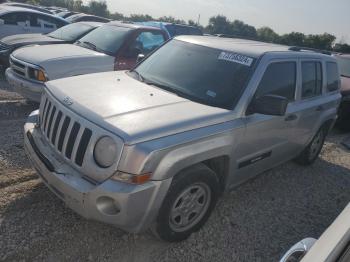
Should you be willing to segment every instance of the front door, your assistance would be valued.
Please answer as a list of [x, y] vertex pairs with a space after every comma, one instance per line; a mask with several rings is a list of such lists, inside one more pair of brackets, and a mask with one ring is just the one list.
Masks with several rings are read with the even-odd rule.
[[255, 113], [251, 114], [247, 114], [243, 120], [246, 126], [246, 131], [244, 136], [237, 149], [237, 169], [232, 182], [236, 184], [236, 180], [245, 180], [282, 162], [290, 159], [291, 156], [295, 155], [296, 148], [292, 146], [292, 142], [293, 133], [298, 121], [296, 101], [297, 71], [297, 60], [278, 60], [270, 63], [263, 75], [253, 99], [257, 98], [264, 95], [277, 95], [285, 97], [290, 101], [288, 105], [286, 116], [276, 116], [264, 115]]

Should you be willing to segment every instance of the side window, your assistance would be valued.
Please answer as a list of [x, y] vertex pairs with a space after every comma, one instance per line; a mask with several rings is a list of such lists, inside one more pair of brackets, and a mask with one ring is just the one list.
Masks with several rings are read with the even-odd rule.
[[60, 27], [60, 25], [58, 25], [56, 20], [55, 19], [48, 16], [40, 15], [41, 14], [36, 14], [32, 16], [31, 21], [31, 25], [32, 27], [36, 27], [50, 29], [55, 29]]
[[333, 62], [327, 62], [327, 90], [330, 92], [335, 91], [339, 89], [340, 85], [339, 73], [337, 64]]
[[295, 97], [296, 83], [296, 62], [279, 62], [270, 64], [266, 70], [262, 79], [259, 85], [255, 96], [258, 97], [265, 95], [276, 95], [281, 96], [286, 98], [290, 101], [294, 101]]
[[4, 22], [4, 24], [9, 25], [18, 25], [25, 26], [29, 25], [29, 17], [26, 13], [20, 12], [15, 12], [13, 13], [9, 13], [2, 16], [1, 18]]
[[320, 95], [322, 92], [322, 66], [320, 62], [302, 62], [302, 98], [308, 98]]
[[188, 35], [189, 33], [188, 27], [182, 26], [175, 26], [176, 30], [176, 35]]
[[136, 39], [133, 47], [139, 49], [142, 53], [146, 55], [151, 52], [162, 44], [163, 44], [165, 40], [163, 35], [159, 32], [152, 31], [154, 32], [148, 31], [150, 32], [142, 32]]

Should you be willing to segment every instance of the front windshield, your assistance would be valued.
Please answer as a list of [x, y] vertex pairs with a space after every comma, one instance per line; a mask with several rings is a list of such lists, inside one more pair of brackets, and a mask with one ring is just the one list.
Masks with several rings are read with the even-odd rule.
[[228, 109], [232, 109], [238, 101], [239, 98], [246, 85], [253, 68], [253, 64], [255, 59], [242, 55], [180, 41], [178, 40], [173, 40], [162, 47], [142, 63], [134, 70], [137, 74], [138, 78], [146, 83], [160, 87], [176, 94], [197, 102], [208, 105]]
[[90, 48], [96, 51], [99, 51], [111, 55], [115, 55], [124, 42], [130, 30], [129, 28], [122, 27], [110, 25], [104, 25], [94, 30], [79, 40], [77, 44], [87, 48]]
[[350, 79], [350, 57], [337, 57], [339, 66], [340, 67], [341, 75], [347, 77], [349, 77]]
[[72, 24], [65, 26], [58, 29], [48, 34], [48, 36], [53, 38], [68, 41], [75, 41], [88, 32], [92, 30], [92, 26], [84, 24]]

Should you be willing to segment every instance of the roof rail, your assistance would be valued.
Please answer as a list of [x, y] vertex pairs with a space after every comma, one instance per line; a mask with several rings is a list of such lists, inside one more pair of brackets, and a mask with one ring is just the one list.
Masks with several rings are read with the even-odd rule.
[[303, 47], [295, 46], [293, 46], [288, 49], [291, 51], [298, 51], [296, 52], [305, 51], [309, 51], [317, 53], [319, 53], [327, 55], [332, 55], [332, 52], [330, 51], [317, 49], [313, 48]]

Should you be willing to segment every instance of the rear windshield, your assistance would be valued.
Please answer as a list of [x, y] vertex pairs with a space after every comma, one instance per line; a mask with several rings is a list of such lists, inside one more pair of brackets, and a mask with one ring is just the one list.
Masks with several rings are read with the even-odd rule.
[[52, 32], [47, 35], [55, 39], [59, 39], [67, 41], [75, 41], [85, 34], [93, 29], [94, 28], [89, 25], [81, 24], [70, 24]]
[[137, 67], [135, 71], [139, 74], [139, 79], [151, 85], [153, 85], [188, 99], [207, 105], [228, 109], [233, 109], [245, 88], [254, 67], [255, 59], [242, 55], [202, 46], [192, 44], [177, 40], [173, 40], [162, 47]]
[[337, 58], [340, 69], [340, 73], [342, 76], [349, 77], [350, 79], [350, 56], [349, 58], [341, 57], [338, 56]]
[[90, 48], [96, 51], [102, 52], [111, 55], [115, 55], [124, 42], [130, 30], [129, 28], [121, 27], [110, 25], [105, 25], [96, 29], [89, 33], [78, 41], [77, 44], [87, 48]]

